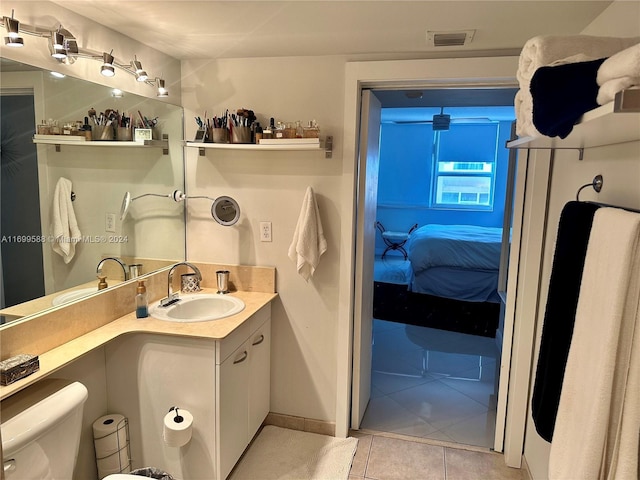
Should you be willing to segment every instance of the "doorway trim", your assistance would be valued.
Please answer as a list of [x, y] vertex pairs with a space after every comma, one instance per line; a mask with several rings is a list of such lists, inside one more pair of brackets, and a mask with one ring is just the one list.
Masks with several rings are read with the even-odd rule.
[[[515, 73], [518, 67], [518, 57], [485, 57], [481, 58], [468, 58], [346, 63], [345, 71], [344, 123], [343, 154], [343, 183], [341, 199], [352, 199], [344, 203], [341, 218], [341, 258], [346, 260], [341, 262], [339, 283], [341, 291], [338, 308], [337, 349], [336, 436], [347, 436], [350, 427], [351, 397], [351, 387], [354, 359], [353, 343], [355, 322], [361, 321], [355, 314], [355, 289], [361, 287], [366, 280], [355, 269], [357, 254], [355, 240], [355, 229], [357, 214], [357, 183], [362, 168], [358, 154], [358, 144], [360, 124], [361, 91], [366, 88], [379, 89], [406, 88], [446, 88], [517, 87]], [[512, 450], [519, 466], [524, 440], [523, 435], [506, 435], [505, 451]], [[507, 423], [505, 433], [512, 428], [523, 431], [526, 421], [526, 405], [518, 411], [525, 411], [521, 418], [511, 418]], [[511, 377], [517, 376], [522, 379], [518, 384], [528, 381], [530, 374], [528, 369], [510, 370]], [[515, 341], [533, 343], [533, 338], [522, 338]], [[504, 330], [513, 329], [512, 318]], [[513, 382], [504, 382], [510, 389]]]

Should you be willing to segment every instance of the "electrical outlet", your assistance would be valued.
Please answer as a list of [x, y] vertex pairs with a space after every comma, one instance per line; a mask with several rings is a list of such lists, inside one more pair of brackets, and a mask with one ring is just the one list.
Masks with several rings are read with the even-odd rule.
[[272, 240], [272, 226], [271, 222], [260, 222], [260, 240], [263, 242], [271, 242]]
[[112, 213], [108, 213], [106, 214], [105, 223], [105, 231], [108, 232], [115, 233], [116, 229], [116, 214]]

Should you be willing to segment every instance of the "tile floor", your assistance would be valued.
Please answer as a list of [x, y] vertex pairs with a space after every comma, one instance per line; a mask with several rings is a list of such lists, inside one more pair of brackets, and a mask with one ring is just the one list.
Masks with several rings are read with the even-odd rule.
[[361, 424], [363, 429], [488, 448], [493, 446], [494, 441], [496, 406], [496, 373], [498, 352], [494, 339], [396, 323], [375, 319], [373, 329], [372, 388], [370, 401]]
[[350, 435], [359, 439], [358, 445], [349, 476], [349, 480], [367, 479], [372, 480], [523, 480], [527, 478], [523, 470], [506, 467], [501, 454], [460, 449], [430, 444], [423, 441], [412, 441], [380, 435], [352, 431]]

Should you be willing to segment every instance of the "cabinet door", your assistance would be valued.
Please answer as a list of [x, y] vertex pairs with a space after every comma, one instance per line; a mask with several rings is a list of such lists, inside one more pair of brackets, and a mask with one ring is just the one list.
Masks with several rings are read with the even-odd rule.
[[249, 338], [250, 358], [249, 387], [249, 413], [248, 434], [250, 440], [253, 437], [269, 412], [270, 408], [270, 330], [271, 320], [269, 319]]
[[218, 367], [219, 389], [219, 440], [218, 444], [220, 480], [226, 478], [245, 449], [249, 441], [247, 433], [248, 416], [249, 370], [250, 341], [246, 341], [228, 358]]

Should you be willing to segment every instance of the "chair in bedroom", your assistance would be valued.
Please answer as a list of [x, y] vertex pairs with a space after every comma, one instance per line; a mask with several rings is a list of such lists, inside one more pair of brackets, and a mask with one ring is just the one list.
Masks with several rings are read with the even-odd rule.
[[403, 254], [404, 260], [407, 260], [407, 253], [404, 247], [410, 235], [419, 226], [415, 224], [410, 228], [408, 232], [387, 231], [381, 222], [377, 221], [376, 223], [376, 227], [380, 232], [386, 247], [382, 255], [383, 260], [388, 251], [392, 250], [394, 251], [398, 251]]

